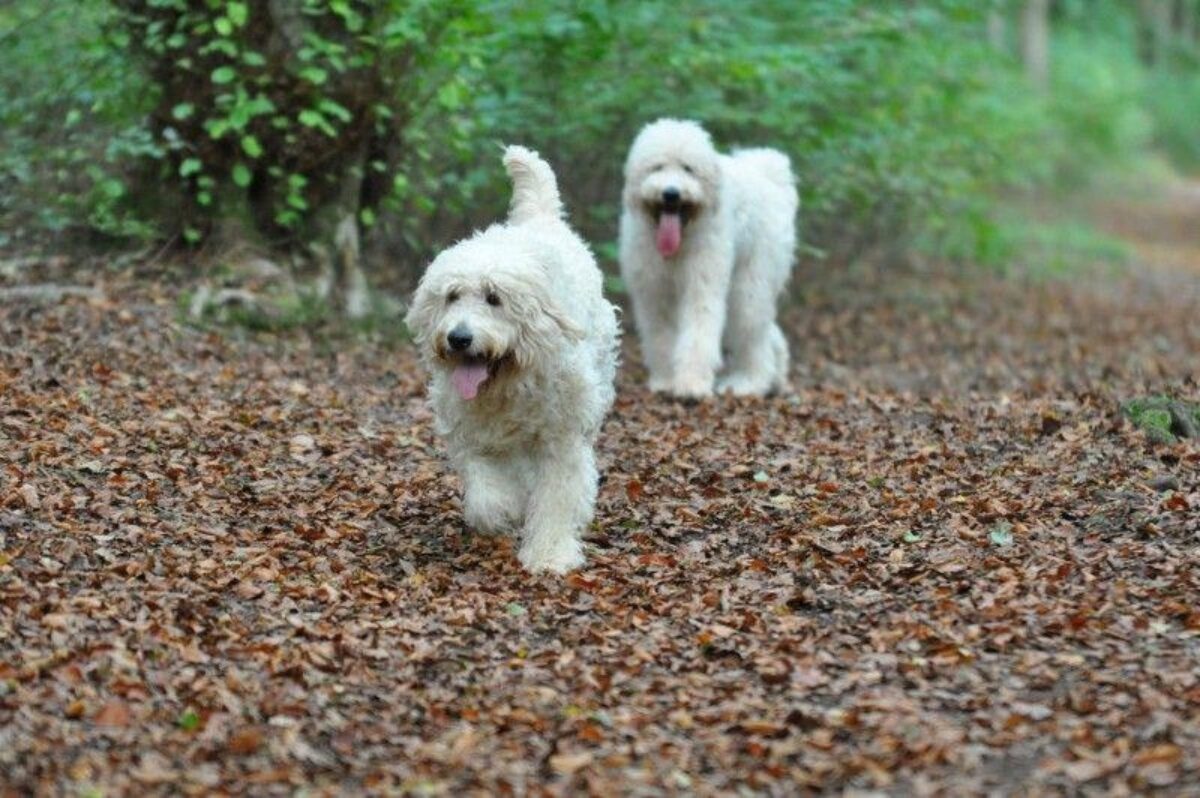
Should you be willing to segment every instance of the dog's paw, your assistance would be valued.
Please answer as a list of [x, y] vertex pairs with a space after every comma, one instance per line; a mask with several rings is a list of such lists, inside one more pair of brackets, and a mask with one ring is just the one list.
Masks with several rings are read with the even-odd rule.
[[770, 381], [766, 379], [756, 379], [740, 374], [733, 374], [718, 380], [716, 390], [718, 394], [730, 394], [741, 397], [752, 396], [760, 397], [769, 395], [772, 391], [772, 386]]
[[673, 382], [669, 376], [652, 376], [648, 378], [647, 386], [650, 391], [656, 393], [669, 393], [672, 388]]
[[583, 565], [585, 561], [582, 543], [573, 537], [562, 537], [550, 544], [544, 541], [528, 542], [519, 551], [518, 558], [527, 571], [534, 574], [545, 572], [562, 575]]
[[697, 374], [680, 374], [672, 381], [668, 391], [675, 398], [686, 400], [699, 400], [712, 396], [713, 390], [713, 379], [711, 375]]

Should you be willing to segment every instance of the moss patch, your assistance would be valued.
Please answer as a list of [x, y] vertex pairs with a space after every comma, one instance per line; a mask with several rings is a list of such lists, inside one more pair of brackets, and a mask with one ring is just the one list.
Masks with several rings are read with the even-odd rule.
[[1151, 440], [1161, 443], [1172, 443], [1182, 438], [1197, 437], [1197, 430], [1200, 426], [1200, 404], [1159, 395], [1131, 399], [1122, 405], [1122, 412], [1135, 426], [1144, 431]]

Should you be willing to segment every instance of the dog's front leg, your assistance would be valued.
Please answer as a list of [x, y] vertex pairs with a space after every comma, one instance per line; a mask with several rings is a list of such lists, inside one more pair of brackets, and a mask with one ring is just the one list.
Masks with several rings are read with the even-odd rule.
[[563, 574], [583, 564], [582, 533], [593, 516], [598, 480], [592, 449], [583, 439], [579, 438], [558, 444], [542, 456], [538, 464], [537, 479], [532, 491], [519, 554], [520, 562], [531, 572], [546, 571]]
[[506, 459], [475, 456], [461, 460], [460, 472], [464, 485], [463, 509], [466, 524], [476, 531], [486, 534], [512, 533], [518, 529], [525, 509], [525, 491], [519, 476], [519, 465]]
[[635, 321], [642, 344], [643, 356], [648, 373], [648, 386], [651, 391], [657, 392], [670, 390], [672, 386], [672, 361], [675, 342], [674, 322], [670, 315], [668, 304], [670, 298], [662, 295], [661, 291], [653, 293], [647, 292], [643, 293], [633, 292], [632, 299]]
[[670, 392], [681, 398], [702, 398], [712, 395], [715, 375], [721, 363], [721, 338], [725, 322], [726, 306], [733, 254], [730, 249], [715, 244], [701, 250], [685, 266], [676, 340], [673, 355], [673, 383]]

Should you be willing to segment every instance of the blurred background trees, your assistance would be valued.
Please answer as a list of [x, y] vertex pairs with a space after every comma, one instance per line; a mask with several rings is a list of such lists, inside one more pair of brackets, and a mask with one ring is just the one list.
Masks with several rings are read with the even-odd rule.
[[0, 247], [149, 240], [210, 253], [239, 242], [269, 251], [332, 247], [338, 226], [350, 219], [374, 276], [402, 282], [418, 272], [432, 251], [501, 213], [507, 197], [497, 156], [502, 141], [538, 147], [556, 166], [575, 221], [603, 255], [611, 258], [622, 161], [636, 128], [661, 114], [704, 120], [722, 145], [769, 144], [789, 151], [802, 181], [804, 236], [808, 250], [846, 258], [869, 250], [895, 254], [916, 251], [987, 261], [1004, 237], [1001, 204], [1016, 191], [1076, 186], [1158, 151], [1183, 171], [1200, 166], [1200, 0], [933, 0], [898, 3], [879, 0], [697, 0], [686, 4], [664, 0], [81, 0], [71, 3], [13, 0], [0, 9]]

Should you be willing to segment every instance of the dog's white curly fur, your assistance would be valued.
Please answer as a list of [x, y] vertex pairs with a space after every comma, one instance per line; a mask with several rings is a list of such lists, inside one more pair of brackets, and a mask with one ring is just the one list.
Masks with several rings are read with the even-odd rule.
[[[514, 185], [508, 222], [498, 223], [439, 254], [421, 279], [406, 319], [431, 377], [429, 390], [438, 428], [464, 486], [463, 512], [468, 525], [481, 532], [520, 534], [519, 560], [529, 571], [563, 573], [584, 563], [582, 536], [593, 515], [598, 482], [594, 443], [613, 400], [619, 329], [615, 307], [602, 296], [602, 275], [588, 247], [565, 223], [555, 176], [549, 165], [531, 150], [512, 145], [505, 150], [504, 163]], [[470, 337], [469, 347], [454, 352], [449, 341], [452, 330]]]
[[[789, 158], [774, 149], [747, 149], [721, 155], [702, 126], [690, 120], [662, 119], [646, 125], [636, 138], [626, 161], [620, 234], [620, 265], [631, 299], [651, 390], [667, 392], [682, 398], [700, 398], [726, 391], [739, 395], [764, 395], [786, 390], [788, 377], [788, 346], [776, 320], [776, 304], [792, 270], [796, 241], [795, 222], [799, 201]], [[664, 191], [677, 190], [686, 219], [664, 256], [656, 238]]]

